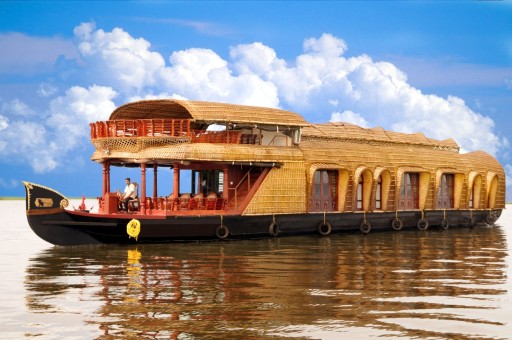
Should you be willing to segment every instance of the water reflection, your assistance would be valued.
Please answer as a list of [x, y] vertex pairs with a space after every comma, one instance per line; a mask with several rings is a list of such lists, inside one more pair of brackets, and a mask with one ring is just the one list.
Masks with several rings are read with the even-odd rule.
[[366, 235], [335, 235], [328, 238], [302, 237], [262, 240], [121, 247], [103, 246], [68, 248], [54, 247], [43, 251], [31, 259], [26, 271], [26, 304], [31, 311], [65, 314], [79, 310], [84, 322], [96, 329], [96, 337], [199, 338], [209, 337], [252, 338], [300, 337], [305, 338], [335, 338], [350, 331], [350, 335], [408, 337], [506, 338], [510, 320], [503, 314], [501, 296], [506, 296], [506, 267], [507, 245], [500, 227], [424, 232], [395, 232]]

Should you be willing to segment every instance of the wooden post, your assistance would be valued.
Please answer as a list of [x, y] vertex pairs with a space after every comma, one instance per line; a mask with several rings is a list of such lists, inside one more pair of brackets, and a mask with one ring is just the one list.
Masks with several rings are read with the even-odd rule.
[[140, 205], [140, 209], [142, 214], [146, 214], [146, 164], [142, 162], [141, 167], [141, 190]]
[[155, 205], [156, 201], [156, 200], [158, 196], [157, 189], [157, 163], [154, 163], [153, 166], [154, 173], [153, 186], [153, 201]]
[[108, 181], [109, 165], [107, 161], [104, 161], [102, 164], [102, 197], [105, 197], [105, 194], [110, 191], [108, 191]]
[[229, 165], [225, 165], [223, 169], [223, 174], [224, 178], [223, 179], [223, 197], [226, 203], [227, 203], [229, 196], [228, 192], [229, 188], [228, 166]]
[[197, 171], [193, 170], [191, 172], [191, 194], [194, 195], [192, 194], [196, 193], [196, 172]]
[[173, 166], [174, 175], [173, 178], [173, 198], [175, 199], [179, 198], [180, 182], [180, 174], [179, 163], [174, 163]]
[[109, 161], [105, 162], [107, 163], [107, 192], [111, 192], [111, 186], [110, 169], [110, 163]]

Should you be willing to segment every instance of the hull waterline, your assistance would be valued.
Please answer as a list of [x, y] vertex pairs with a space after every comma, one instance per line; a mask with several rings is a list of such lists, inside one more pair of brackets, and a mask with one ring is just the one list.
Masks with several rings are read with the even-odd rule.
[[[182, 241], [193, 241], [291, 236], [307, 234], [325, 236], [335, 233], [348, 232], [358, 232], [367, 233], [377, 231], [392, 231], [398, 229], [425, 229], [429, 228], [442, 229], [457, 227], [473, 227], [495, 222], [502, 210], [491, 210], [471, 211], [467, 210], [382, 212], [374, 213], [317, 213], [247, 216], [236, 215], [166, 216], [155, 216], [136, 214], [124, 214], [106, 215], [65, 209], [67, 199], [55, 191], [30, 183], [27, 187], [27, 216], [30, 227], [42, 239], [55, 245], [67, 246], [74, 245], [103, 244], [164, 243]], [[133, 218], [140, 222], [140, 232], [136, 238], [128, 236], [127, 225]], [[46, 205], [41, 202], [37, 203], [34, 197], [47, 198]]]

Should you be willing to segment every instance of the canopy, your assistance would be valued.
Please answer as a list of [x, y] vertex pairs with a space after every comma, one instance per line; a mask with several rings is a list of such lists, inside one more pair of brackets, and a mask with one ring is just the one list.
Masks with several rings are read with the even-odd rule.
[[272, 125], [292, 127], [298, 127], [309, 126], [309, 123], [301, 116], [293, 112], [279, 109], [211, 102], [165, 99], [157, 99], [155, 100], [145, 100], [128, 103], [119, 107], [111, 113], [110, 120], [160, 119], [190, 119], [196, 122], [203, 122], [211, 124], [227, 124]]

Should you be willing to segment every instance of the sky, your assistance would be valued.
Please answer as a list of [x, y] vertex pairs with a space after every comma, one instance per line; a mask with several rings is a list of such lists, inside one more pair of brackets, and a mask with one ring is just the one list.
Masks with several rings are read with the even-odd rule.
[[[0, 1], [0, 196], [24, 196], [23, 180], [43, 184], [71, 197], [101, 195], [101, 165], [89, 160], [94, 150], [89, 138], [89, 122], [107, 119], [116, 107], [130, 101], [151, 98], [173, 98], [214, 101], [281, 108], [299, 113], [312, 123], [343, 121], [367, 127], [378, 127], [401, 132], [421, 132], [433, 139], [454, 138], [464, 152], [483, 150], [497, 157], [507, 172], [507, 201], [512, 198], [512, 1], [180, 1]], [[112, 182], [123, 186], [125, 169], [112, 169]], [[135, 169], [133, 177], [141, 175]]]

